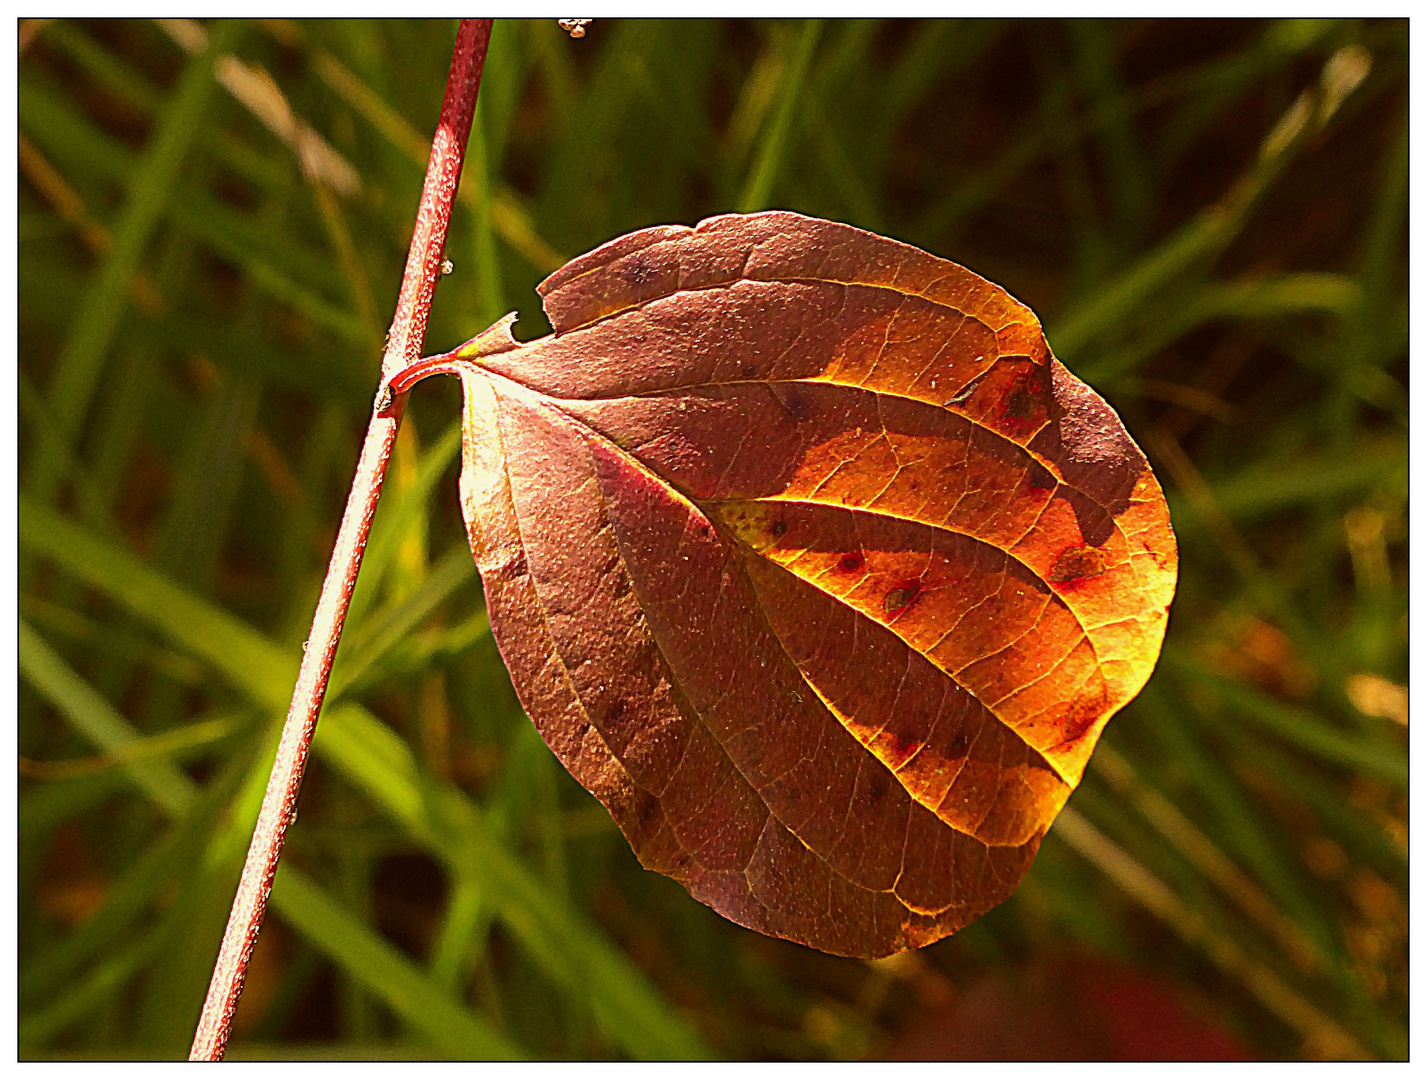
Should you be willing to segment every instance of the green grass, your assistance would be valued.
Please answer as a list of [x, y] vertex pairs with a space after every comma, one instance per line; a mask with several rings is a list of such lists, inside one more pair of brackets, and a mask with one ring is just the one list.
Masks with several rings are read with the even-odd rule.
[[[835, 1058], [890, 1054], [935, 1004], [929, 977], [964, 990], [990, 974], [1037, 972], [1061, 956], [1107, 955], [1169, 984], [1254, 1056], [1404, 1058], [1407, 1046], [1407, 738], [1390, 687], [1407, 685], [1407, 33], [1405, 21], [1164, 22], [597, 21], [579, 42], [548, 21], [498, 20], [426, 347], [448, 349], [515, 308], [523, 339], [546, 331], [533, 287], [563, 260], [632, 228], [772, 205], [847, 221], [914, 243], [992, 278], [1037, 310], [1056, 353], [1118, 408], [1166, 487], [1181, 547], [1181, 580], [1163, 660], [1149, 688], [1108, 727], [1104, 747], [1015, 897], [908, 968], [840, 960], [740, 931], [637, 865], [601, 807], [565, 774], [522, 716], [492, 640], [455, 502], [457, 396], [452, 383], [415, 394], [397, 449], [232, 1049], [234, 1057]], [[173, 1058], [186, 1052], [365, 424], [455, 32], [451, 21], [216, 22], [186, 48], [156, 22], [60, 21], [22, 27], [19, 84], [20, 599], [19, 1046], [22, 1058]], [[307, 160], [231, 92], [232, 57], [257, 70], [325, 149]]]

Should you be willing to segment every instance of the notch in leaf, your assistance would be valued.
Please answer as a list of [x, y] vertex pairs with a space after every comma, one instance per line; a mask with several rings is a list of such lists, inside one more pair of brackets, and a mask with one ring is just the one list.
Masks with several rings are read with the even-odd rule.
[[539, 287], [555, 334], [521, 345], [510, 335], [511, 316], [460, 348], [412, 367], [391, 383], [397, 394], [434, 371], [461, 375], [465, 402], [461, 502], [497, 641], [525, 710], [567, 769], [606, 805], [643, 865], [679, 879], [693, 896], [739, 924], [837, 954], [872, 957], [927, 944], [957, 930], [1011, 894], [1083, 770], [1104, 723], [1144, 686], [1160, 650], [1178, 562], [1165, 499], [1145, 459], [1108, 405], [1053, 358], [1035, 315], [999, 288], [956, 264], [865, 231], [784, 211], [639, 230], [571, 261]]

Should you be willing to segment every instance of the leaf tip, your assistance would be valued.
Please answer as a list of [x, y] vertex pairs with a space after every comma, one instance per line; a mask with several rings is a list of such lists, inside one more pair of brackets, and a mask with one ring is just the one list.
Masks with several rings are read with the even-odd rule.
[[518, 319], [520, 313], [513, 311], [504, 316], [490, 327], [450, 353], [450, 357], [460, 359], [475, 359], [486, 356], [507, 352], [519, 347], [520, 343], [514, 337], [511, 328]]

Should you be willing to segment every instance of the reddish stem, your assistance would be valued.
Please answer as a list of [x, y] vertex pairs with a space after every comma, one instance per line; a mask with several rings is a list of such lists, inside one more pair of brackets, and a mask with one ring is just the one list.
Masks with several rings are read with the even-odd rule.
[[386, 385], [386, 392], [390, 392], [393, 401], [398, 400], [418, 382], [431, 375], [442, 374], [460, 375], [463, 366], [469, 366], [468, 362], [453, 359], [443, 355], [424, 359], [403, 369], [393, 376]]
[[[304, 769], [349, 602], [402, 413], [404, 398], [390, 408], [373, 411], [322, 590], [275, 760], [190, 1053], [190, 1060], [220, 1060], [224, 1054], [251, 953], [260, 929], [288, 827], [293, 818]], [[441, 268], [448, 225], [461, 171], [492, 24], [488, 18], [460, 22], [438, 128], [435, 134], [399, 296], [383, 359], [382, 382], [420, 358], [430, 307]]]

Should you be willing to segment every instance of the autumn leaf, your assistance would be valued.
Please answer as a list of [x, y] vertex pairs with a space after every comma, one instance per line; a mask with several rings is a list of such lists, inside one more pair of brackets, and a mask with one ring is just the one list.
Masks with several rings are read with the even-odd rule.
[[424, 368], [459, 372], [465, 392], [462, 505], [498, 643], [524, 707], [561, 762], [606, 805], [644, 866], [678, 878], [695, 898], [741, 925], [841, 955], [878, 956], [930, 943], [962, 927], [1011, 894], [1076, 782], [1107, 719], [1144, 685], [1160, 649], [1178, 564], [1166, 503], [1147, 462], [1109, 406], [1053, 358], [1033, 312], [972, 272], [907, 245], [834, 222], [774, 211], [647, 229], [616, 239], [562, 267], [539, 288], [555, 334], [521, 345], [506, 321]]

